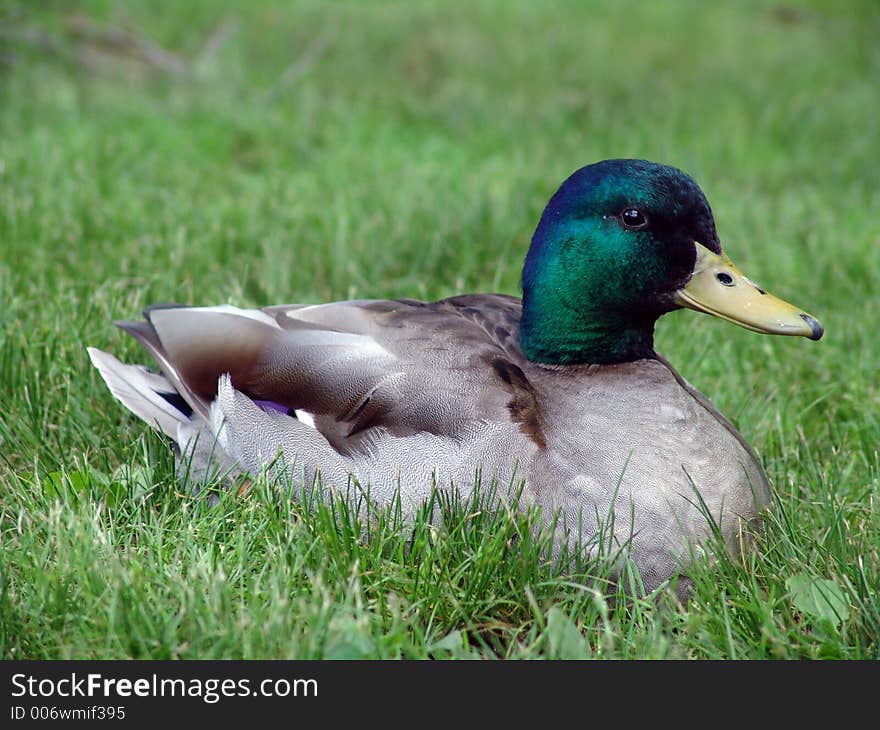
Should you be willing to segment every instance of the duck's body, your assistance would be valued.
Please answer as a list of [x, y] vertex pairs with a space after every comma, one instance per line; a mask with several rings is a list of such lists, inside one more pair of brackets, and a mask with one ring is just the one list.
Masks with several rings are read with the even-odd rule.
[[[683, 569], [716, 522], [728, 547], [734, 551], [769, 498], [769, 488], [759, 461], [730, 423], [652, 350], [653, 320], [676, 304], [652, 281], [649, 296], [636, 294], [635, 315], [618, 309], [604, 321], [584, 317], [561, 329], [556, 321], [571, 314], [547, 304], [564, 286], [534, 302], [548, 264], [531, 254], [524, 273], [525, 301], [503, 295], [468, 295], [432, 303], [375, 300], [243, 310], [232, 307], [152, 308], [141, 323], [121, 323], [152, 353], [164, 375], [151, 375], [92, 348], [89, 353], [115, 395], [135, 413], [173, 438], [200, 478], [209, 465], [254, 474], [268, 467], [278, 476], [311, 482], [319, 472], [323, 485], [345, 489], [353, 476], [376, 503], [388, 503], [398, 495], [411, 513], [436, 487], [455, 487], [465, 498], [477, 479], [522, 488], [521, 504], [539, 506], [547, 523], [559, 514], [558, 543], [580, 541], [586, 549], [613, 553], [621, 547], [640, 570], [645, 587], [651, 590]], [[679, 264], [666, 271], [673, 292], [690, 291], [707, 259], [721, 252], [702, 254], [689, 231]], [[548, 231], [562, 219], [550, 203], [533, 242], [532, 252], [548, 247]], [[775, 323], [815, 337], [814, 320], [798, 313], [795, 323]], [[698, 233], [711, 247], [714, 225], [706, 229], [704, 210], [697, 204]], [[607, 295], [610, 272], [595, 284], [590, 301]], [[566, 234], [553, 245], [570, 250], [572, 237]], [[699, 291], [698, 308], [712, 307]], [[754, 317], [742, 323], [758, 329]]]

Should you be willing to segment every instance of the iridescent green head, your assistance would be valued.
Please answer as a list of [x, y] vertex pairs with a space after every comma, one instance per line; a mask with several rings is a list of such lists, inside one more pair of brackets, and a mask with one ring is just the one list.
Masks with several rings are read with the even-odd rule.
[[[519, 338], [524, 354], [533, 361], [558, 364], [619, 363], [653, 356], [653, 330], [657, 317], [682, 305], [721, 316], [758, 331], [803, 335], [817, 339], [822, 328], [812, 317], [775, 299], [744, 277], [722, 253], [712, 212], [704, 194], [691, 177], [678, 169], [642, 160], [608, 160], [579, 169], [566, 180], [548, 203], [533, 237], [523, 271], [523, 311]], [[769, 314], [753, 322], [753, 303], [733, 301], [735, 296], [757, 298]], [[691, 290], [700, 282], [699, 302]]]

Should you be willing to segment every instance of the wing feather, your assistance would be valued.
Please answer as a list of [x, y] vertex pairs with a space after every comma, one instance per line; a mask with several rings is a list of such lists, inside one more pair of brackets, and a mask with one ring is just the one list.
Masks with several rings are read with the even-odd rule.
[[341, 452], [351, 451], [375, 428], [400, 436], [423, 432], [456, 437], [476, 422], [515, 421], [539, 443], [541, 439], [538, 400], [524, 373], [526, 362], [517, 344], [521, 301], [502, 295], [468, 295], [430, 303], [413, 300], [359, 300], [316, 305], [286, 305], [248, 311], [225, 305], [214, 307], [161, 307], [148, 309], [145, 322], [120, 324], [148, 349], [169, 381], [204, 419], [210, 420], [210, 403], [216, 399], [218, 378], [228, 374], [233, 389], [247, 397], [314, 414], [316, 427]]

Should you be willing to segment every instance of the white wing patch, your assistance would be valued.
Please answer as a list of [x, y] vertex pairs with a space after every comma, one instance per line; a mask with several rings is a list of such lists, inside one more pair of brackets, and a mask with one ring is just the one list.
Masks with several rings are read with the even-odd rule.
[[314, 415], [304, 410], [297, 409], [294, 412], [297, 419], [304, 424], [312, 428], [316, 428], [315, 420]]
[[295, 339], [297, 345], [303, 347], [337, 348], [347, 351], [356, 352], [359, 358], [386, 358], [395, 359], [392, 354], [371, 337], [363, 335], [341, 332], [303, 329], [290, 334], [290, 337]]
[[280, 327], [273, 317], [259, 310], [247, 309], [242, 309], [229, 304], [221, 305], [200, 307], [180, 308], [185, 311], [189, 311], [197, 313], [203, 312], [208, 313], [212, 312], [228, 314], [254, 320], [271, 326], [276, 329], [280, 329]]

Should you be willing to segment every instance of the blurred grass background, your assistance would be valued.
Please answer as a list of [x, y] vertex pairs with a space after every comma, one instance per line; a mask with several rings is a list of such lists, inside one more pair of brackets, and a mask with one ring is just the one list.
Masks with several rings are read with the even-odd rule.
[[[0, 4], [0, 604], [2, 655], [35, 657], [296, 656], [358, 655], [603, 656], [878, 656], [878, 474], [880, 326], [880, 151], [876, 134], [880, 81], [880, 7], [874, 2], [547, 2], [148, 2], [6, 2]], [[713, 207], [724, 247], [753, 280], [820, 317], [828, 333], [820, 343], [761, 337], [689, 312], [670, 315], [658, 324], [657, 347], [738, 426], [763, 459], [780, 499], [761, 550], [744, 569], [707, 570], [691, 607], [659, 613], [647, 603], [612, 610], [545, 566], [533, 576], [493, 575], [473, 605], [438, 577], [430, 594], [411, 584], [417, 566], [385, 555], [367, 579], [352, 545], [324, 544], [329, 534], [266, 520], [272, 497], [207, 512], [175, 492], [166, 447], [113, 401], [84, 355], [87, 343], [136, 361], [142, 354], [109, 323], [159, 301], [253, 305], [359, 297], [436, 298], [469, 291], [517, 292], [521, 264], [541, 209], [562, 180], [577, 167], [607, 157], [642, 157], [684, 168], [701, 184]], [[804, 603], [791, 578], [828, 582], [847, 605], [845, 620]], [[448, 566], [469, 565], [466, 545], [449, 543]], [[109, 483], [121, 496], [111, 504], [102, 496]]]

